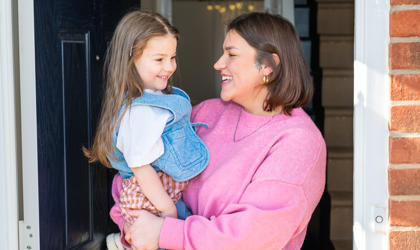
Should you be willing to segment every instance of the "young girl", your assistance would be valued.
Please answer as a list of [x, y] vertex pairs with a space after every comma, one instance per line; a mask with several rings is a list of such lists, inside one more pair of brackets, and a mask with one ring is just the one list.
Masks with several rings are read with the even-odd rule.
[[145, 209], [163, 217], [177, 217], [177, 210], [175, 204], [181, 197], [181, 191], [185, 188], [187, 181], [203, 171], [209, 160], [208, 149], [195, 133], [194, 124], [190, 124], [191, 106], [188, 94], [179, 89], [168, 85], [168, 80], [175, 71], [177, 66], [175, 61], [178, 32], [164, 17], [155, 13], [133, 11], [123, 17], [116, 28], [107, 52], [105, 68], [107, 86], [99, 124], [92, 148], [84, 152], [91, 162], [98, 161], [104, 165], [118, 170], [123, 179], [123, 188], [120, 194], [120, 208], [125, 220], [129, 223], [135, 222], [128, 212], [131, 209]]

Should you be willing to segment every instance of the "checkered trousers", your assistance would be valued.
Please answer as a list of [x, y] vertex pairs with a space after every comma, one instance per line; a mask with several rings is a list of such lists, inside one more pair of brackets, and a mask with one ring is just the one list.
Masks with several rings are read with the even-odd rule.
[[[159, 216], [160, 211], [156, 209], [153, 205], [145, 196], [141, 191], [140, 187], [134, 175], [127, 179], [123, 179], [122, 184], [122, 189], [120, 195], [120, 204], [121, 212], [125, 220], [132, 223], [136, 220], [127, 213], [128, 210], [133, 209], [145, 209]], [[174, 203], [178, 202], [180, 199], [183, 191], [187, 185], [189, 181], [179, 182], [175, 181], [168, 175], [162, 171], [158, 171], [157, 173], [162, 183], [164, 188], [167, 192]]]

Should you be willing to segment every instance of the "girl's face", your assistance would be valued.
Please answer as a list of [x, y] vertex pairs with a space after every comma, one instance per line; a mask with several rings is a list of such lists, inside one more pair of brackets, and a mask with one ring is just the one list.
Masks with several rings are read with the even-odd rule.
[[262, 106], [261, 96], [265, 97], [266, 92], [258, 90], [264, 90], [267, 88], [258, 88], [263, 86], [263, 79], [265, 71], [267, 71], [266, 67], [258, 67], [256, 64], [256, 50], [252, 47], [234, 30], [230, 30], [227, 34], [223, 46], [223, 54], [214, 65], [215, 69], [221, 72], [222, 80], [221, 99], [225, 101], [233, 101], [244, 107], [247, 111], [253, 107]]
[[175, 71], [177, 66], [175, 58], [176, 54], [177, 42], [176, 38], [170, 34], [154, 37], [149, 40], [146, 45], [141, 56], [135, 59], [135, 66], [143, 84], [142, 88], [154, 90], [162, 90], [166, 88], [168, 80]]

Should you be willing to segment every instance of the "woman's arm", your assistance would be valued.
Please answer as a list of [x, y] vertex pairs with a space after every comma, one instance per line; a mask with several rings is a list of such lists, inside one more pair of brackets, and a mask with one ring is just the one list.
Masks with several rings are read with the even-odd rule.
[[[129, 228], [125, 239], [130, 240], [133, 249], [153, 249], [158, 246], [162, 248], [173, 249], [282, 249], [289, 241], [297, 231], [304, 231], [305, 227], [298, 228], [306, 218], [307, 203], [301, 189], [285, 184], [283, 187], [262, 182], [253, 184], [245, 196], [251, 200], [229, 205], [221, 215], [209, 218], [195, 215], [188, 217], [185, 221], [172, 218], [159, 218], [145, 211], [135, 212], [139, 219]], [[280, 195], [271, 189], [276, 186], [286, 194]], [[258, 201], [262, 204], [255, 205]]]
[[122, 188], [122, 177], [117, 173], [114, 177], [112, 183], [112, 196], [114, 200], [115, 204], [113, 206], [110, 211], [110, 216], [112, 220], [116, 223], [120, 230], [121, 234], [121, 243], [126, 247], [131, 248], [130, 244], [126, 242], [125, 237], [124, 222], [125, 224], [124, 218], [121, 213], [121, 210], [119, 206], [120, 195]]
[[[296, 244], [302, 243], [310, 217], [323, 192], [325, 180], [325, 145], [320, 143], [318, 151], [313, 154], [300, 153], [298, 157], [294, 155], [285, 155], [274, 152], [268, 156], [255, 174], [255, 178], [247, 187], [240, 200], [227, 206], [219, 215], [208, 218], [196, 215], [188, 217], [185, 221], [172, 218], [160, 219], [143, 211], [137, 221], [128, 231], [128, 236], [133, 239], [133, 247], [150, 246], [159, 240], [159, 247], [170, 249], [281, 249], [288, 245], [292, 240], [296, 240]], [[297, 183], [290, 183], [281, 178], [284, 174], [279, 173], [282, 169], [277, 167], [287, 161], [291, 166], [289, 175], [293, 175], [306, 164], [305, 169], [311, 170]], [[293, 147], [282, 143], [277, 147]]]
[[[240, 201], [228, 205], [220, 215], [208, 218], [201, 216], [194, 215], [189, 217], [184, 221], [170, 218], [165, 219], [160, 232], [159, 239], [159, 245], [161, 248], [176, 249], [282, 249], [297, 232], [305, 230], [305, 227], [300, 227], [309, 219], [308, 214], [308, 207], [306, 198], [301, 188], [297, 186], [279, 182], [278, 180], [265, 180], [255, 182], [249, 185], [246, 192]], [[139, 221], [146, 223], [142, 216]], [[145, 224], [136, 225], [144, 228]], [[136, 237], [140, 234], [132, 234]]]
[[150, 164], [147, 165], [131, 169], [143, 193], [154, 206], [160, 211], [162, 216], [164, 217], [168, 216], [176, 218], [177, 216], [177, 211], [175, 205], [169, 195], [164, 188], [162, 183], [159, 177], [156, 172]]

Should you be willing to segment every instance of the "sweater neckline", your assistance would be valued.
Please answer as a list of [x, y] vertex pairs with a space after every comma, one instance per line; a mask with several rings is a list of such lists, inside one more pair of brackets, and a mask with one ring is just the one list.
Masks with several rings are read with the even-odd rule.
[[[237, 107], [232, 115], [233, 130], [233, 134], [232, 138], [234, 143], [239, 142], [253, 135], [266, 129], [270, 129], [272, 123], [282, 120], [290, 118], [290, 116], [286, 114], [282, 113], [271, 116], [258, 115], [246, 112], [241, 106], [237, 105]], [[300, 112], [301, 108], [299, 108], [292, 111], [292, 116]]]

